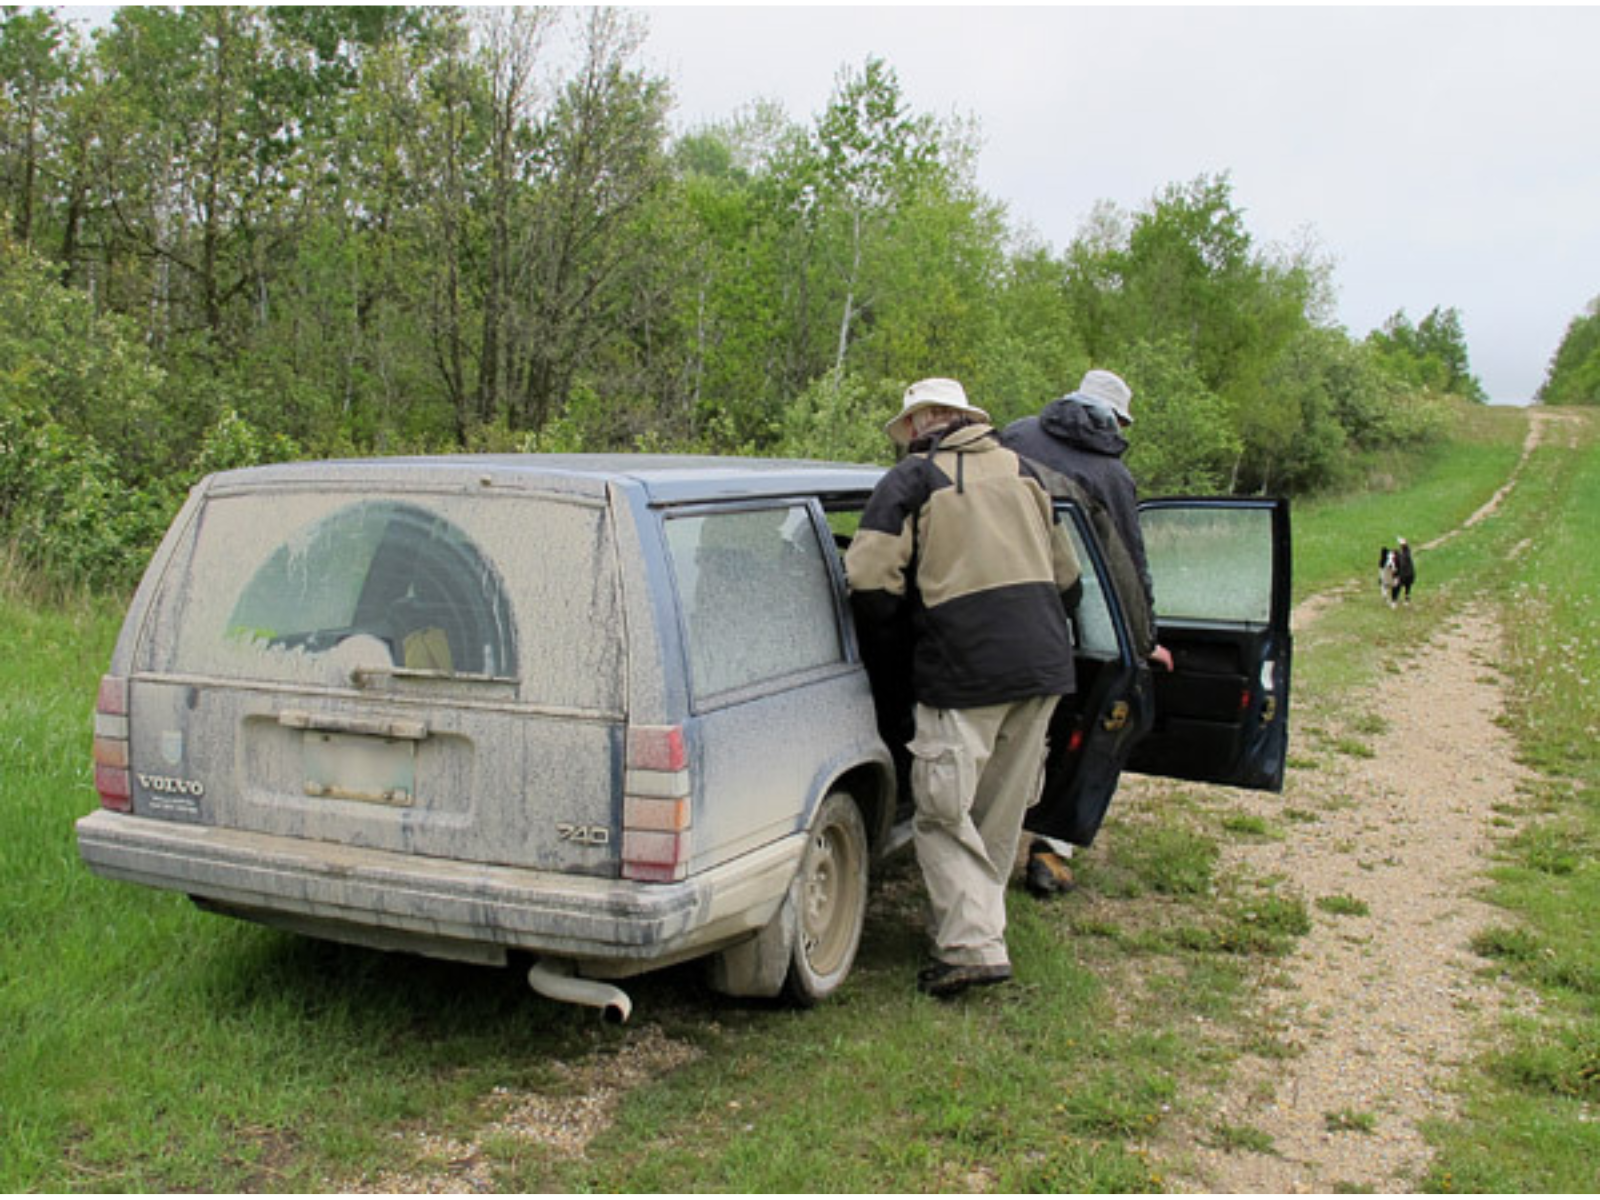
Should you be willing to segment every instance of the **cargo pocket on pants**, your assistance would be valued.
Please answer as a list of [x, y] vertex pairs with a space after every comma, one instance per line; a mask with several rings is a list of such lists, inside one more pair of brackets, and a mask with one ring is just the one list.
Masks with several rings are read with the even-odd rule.
[[966, 817], [976, 790], [976, 772], [971, 756], [960, 747], [935, 738], [926, 739], [918, 737], [907, 746], [913, 756], [911, 779], [917, 814], [923, 820], [953, 828], [959, 827]]

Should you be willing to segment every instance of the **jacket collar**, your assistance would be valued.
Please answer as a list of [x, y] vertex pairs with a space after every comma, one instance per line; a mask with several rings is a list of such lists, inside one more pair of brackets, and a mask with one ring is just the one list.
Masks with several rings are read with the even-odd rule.
[[[937, 445], [937, 450], [961, 453], [980, 453], [999, 448], [999, 441], [994, 435], [993, 425], [978, 423], [957, 430], [939, 441]], [[921, 452], [926, 453], [927, 448], [923, 447]]]

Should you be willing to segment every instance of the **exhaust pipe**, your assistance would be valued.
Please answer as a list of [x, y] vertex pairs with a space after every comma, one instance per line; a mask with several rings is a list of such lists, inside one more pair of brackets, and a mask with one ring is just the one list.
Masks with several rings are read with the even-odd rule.
[[583, 1005], [600, 1009], [602, 1018], [609, 1023], [624, 1024], [631, 1016], [631, 1000], [620, 988], [599, 981], [577, 978], [575, 964], [566, 960], [539, 960], [528, 971], [528, 983], [536, 993], [555, 1001]]

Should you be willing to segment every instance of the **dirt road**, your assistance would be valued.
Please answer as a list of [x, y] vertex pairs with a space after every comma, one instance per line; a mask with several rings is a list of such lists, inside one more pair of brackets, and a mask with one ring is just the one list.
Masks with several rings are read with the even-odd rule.
[[[1348, 698], [1338, 712], [1299, 711], [1296, 732], [1319, 731], [1323, 747], [1339, 744], [1362, 720], [1382, 732], [1359, 738], [1371, 754], [1323, 753], [1291, 772], [1283, 797], [1231, 792], [1228, 803], [1280, 826], [1285, 812], [1304, 814], [1284, 839], [1230, 845], [1218, 870], [1274, 879], [1306, 899], [1314, 926], [1264, 989], [1252, 1022], [1275, 1054], [1243, 1056], [1222, 1091], [1171, 1124], [1150, 1152], [1176, 1169], [1172, 1190], [1253, 1193], [1414, 1190], [1430, 1160], [1421, 1125], [1454, 1113], [1453, 1073], [1479, 1050], [1507, 1006], [1531, 1003], [1491, 976], [1470, 949], [1472, 936], [1495, 920], [1495, 911], [1477, 899], [1494, 844], [1509, 823], [1500, 815], [1527, 779], [1498, 720], [1504, 691], [1493, 654], [1501, 635], [1492, 611], [1474, 606], [1458, 613], [1366, 695]], [[1297, 633], [1308, 632], [1331, 602], [1364, 602], [1361, 594], [1309, 600], [1296, 614]], [[1119, 803], [1160, 805], [1163, 785], [1132, 779]], [[1462, 529], [1487, 518], [1514, 486], [1517, 474]], [[1534, 416], [1524, 456], [1549, 432], [1547, 420]]]
[[1281, 825], [1285, 806], [1316, 817], [1296, 822], [1285, 840], [1232, 845], [1219, 869], [1277, 878], [1309, 904], [1314, 926], [1263, 993], [1252, 1023], [1288, 1054], [1243, 1057], [1223, 1092], [1171, 1127], [1151, 1152], [1179, 1169], [1172, 1189], [1231, 1193], [1330, 1192], [1358, 1188], [1384, 1192], [1412, 1191], [1430, 1156], [1420, 1124], [1453, 1113], [1450, 1075], [1475, 1053], [1510, 997], [1502, 985], [1486, 981], [1470, 938], [1493, 920], [1493, 910], [1475, 899], [1496, 833], [1496, 808], [1512, 799], [1522, 778], [1506, 734], [1495, 723], [1501, 695], [1486, 648], [1497, 636], [1488, 613], [1468, 610], [1418, 653], [1427, 671], [1395, 673], [1369, 705], [1389, 721], [1370, 758], [1334, 756], [1313, 769], [1292, 772], [1284, 797], [1235, 794], [1234, 804]]

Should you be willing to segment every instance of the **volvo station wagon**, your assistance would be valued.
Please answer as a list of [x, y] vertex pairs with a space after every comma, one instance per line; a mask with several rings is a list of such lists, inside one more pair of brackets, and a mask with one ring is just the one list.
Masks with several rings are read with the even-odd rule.
[[[81, 857], [100, 876], [188, 894], [200, 908], [327, 939], [493, 965], [530, 957], [534, 990], [626, 1019], [632, 1004], [619, 981], [670, 964], [703, 957], [718, 991], [817, 1003], [845, 982], [860, 942], [873, 866], [908, 837], [908, 806], [854, 638], [842, 554], [880, 468], [707, 456], [454, 456], [291, 464], [219, 473], [197, 485], [148, 566], [98, 692], [93, 760], [100, 807], [76, 824]], [[1062, 502], [1084, 572], [1084, 598], [1075, 614], [1080, 688], [1057, 712], [1044, 794], [1029, 828], [1090, 843], [1122, 769], [1278, 790], [1286, 758], [1290, 664], [1287, 506], [1281, 500], [1147, 501], [1143, 516], [1162, 634], [1178, 669], [1155, 677], [1131, 652], [1126, 619], [1087, 514]]]

